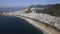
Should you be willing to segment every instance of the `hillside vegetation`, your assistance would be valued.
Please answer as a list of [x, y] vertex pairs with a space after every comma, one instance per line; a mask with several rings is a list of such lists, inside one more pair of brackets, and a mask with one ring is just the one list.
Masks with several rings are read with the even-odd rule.
[[57, 4], [53, 5], [41, 12], [45, 13], [55, 16], [60, 16], [60, 4]]
[[31, 5], [29, 9], [28, 8], [28, 12], [27, 10], [26, 13], [31, 13], [32, 11], [31, 12], [30, 8], [38, 8], [36, 7], [40, 8], [44, 8], [44, 10], [36, 10], [36, 13], [41, 13], [48, 14], [54, 16], [58, 16], [56, 17], [60, 16], [60, 4], [53, 4], [51, 5]]

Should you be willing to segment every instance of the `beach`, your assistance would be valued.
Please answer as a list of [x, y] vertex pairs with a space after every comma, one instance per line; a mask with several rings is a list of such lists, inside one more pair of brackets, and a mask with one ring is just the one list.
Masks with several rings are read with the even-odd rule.
[[45, 27], [47, 26], [45, 25], [40, 22], [30, 19], [25, 17], [18, 16], [16, 16], [25, 20], [30, 24], [37, 28], [38, 29], [43, 31], [41, 32], [44, 32], [46, 34], [60, 34], [60, 32], [56, 31], [56, 30], [49, 27]]

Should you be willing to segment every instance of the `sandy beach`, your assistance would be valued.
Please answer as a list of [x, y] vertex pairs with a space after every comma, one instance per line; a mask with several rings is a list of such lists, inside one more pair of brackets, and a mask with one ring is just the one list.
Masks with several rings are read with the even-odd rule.
[[60, 34], [60, 32], [57, 31], [49, 27], [47, 27], [43, 24], [40, 22], [38, 22], [34, 20], [27, 18], [19, 16], [16, 16], [25, 20], [30, 24], [37, 28], [37, 29], [41, 30], [46, 34]]

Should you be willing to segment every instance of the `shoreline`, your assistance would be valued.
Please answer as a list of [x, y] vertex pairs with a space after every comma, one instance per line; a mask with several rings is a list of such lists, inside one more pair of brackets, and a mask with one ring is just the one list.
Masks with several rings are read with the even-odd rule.
[[35, 26], [28, 21], [27, 20], [26, 18], [19, 16], [18, 17], [23, 19], [36, 28], [41, 31], [45, 34], [46, 34], [48, 33], [43, 30]]
[[19, 16], [15, 16], [21, 18], [27, 21], [27, 22], [35, 27], [43, 32], [43, 33], [48, 34], [60, 34], [60, 32], [57, 31], [51, 28], [47, 27], [43, 24], [37, 21], [27, 18]]

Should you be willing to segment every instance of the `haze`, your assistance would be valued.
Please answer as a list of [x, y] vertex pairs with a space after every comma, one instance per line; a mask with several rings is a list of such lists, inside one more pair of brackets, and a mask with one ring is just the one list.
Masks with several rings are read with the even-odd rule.
[[31, 5], [41, 4], [40, 5], [53, 4], [60, 3], [60, 0], [0, 0], [0, 7], [25, 7]]

